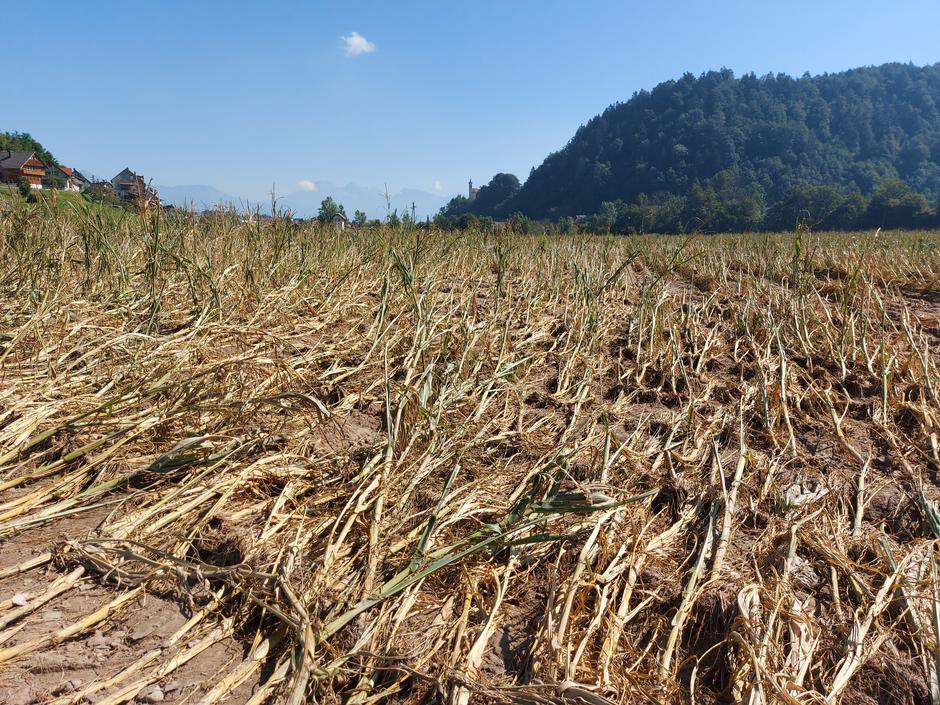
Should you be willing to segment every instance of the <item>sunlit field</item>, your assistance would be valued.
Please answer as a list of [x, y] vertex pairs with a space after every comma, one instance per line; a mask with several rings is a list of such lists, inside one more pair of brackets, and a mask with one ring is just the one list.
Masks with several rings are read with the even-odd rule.
[[0, 224], [0, 684], [41, 683], [48, 703], [406, 703], [920, 703], [939, 698], [936, 540], [940, 539], [939, 425], [940, 235], [936, 232], [618, 237], [538, 236], [394, 228], [336, 230], [279, 219], [252, 224], [232, 215], [106, 218], [102, 213], [16, 208]]

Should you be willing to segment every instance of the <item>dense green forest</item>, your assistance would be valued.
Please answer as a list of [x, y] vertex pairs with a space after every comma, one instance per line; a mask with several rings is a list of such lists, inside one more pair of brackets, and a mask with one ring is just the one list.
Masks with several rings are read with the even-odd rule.
[[940, 198], [940, 63], [923, 68], [899, 63], [816, 76], [746, 75], [736, 78], [730, 70], [712, 71], [698, 77], [688, 74], [615, 104], [580, 128], [565, 148], [548, 156], [521, 186], [513, 175], [499, 174], [472, 199], [455, 197], [440, 214], [446, 225], [482, 218], [504, 219], [511, 216], [553, 221], [569, 227], [577, 220], [598, 231], [635, 232], [733, 231], [792, 228], [799, 220], [816, 229], [846, 229], [876, 227], [921, 227], [938, 225], [937, 203]]

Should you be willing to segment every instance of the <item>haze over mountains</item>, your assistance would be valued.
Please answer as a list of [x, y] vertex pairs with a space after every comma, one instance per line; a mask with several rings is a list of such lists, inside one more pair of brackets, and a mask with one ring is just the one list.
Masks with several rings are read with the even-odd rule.
[[[361, 210], [370, 218], [385, 218], [389, 207], [382, 189], [352, 183], [339, 185], [326, 181], [318, 181], [288, 193], [278, 194], [278, 208], [292, 211], [298, 217], [316, 217], [322, 200], [328, 196], [344, 207], [347, 215], [351, 217], [356, 210]], [[239, 208], [260, 206], [263, 211], [270, 211], [270, 196], [262, 200], [245, 198], [225, 193], [211, 185], [184, 185], [180, 186], [157, 186], [162, 201], [181, 207], [193, 204], [197, 210], [212, 208], [220, 204], [231, 204]], [[390, 208], [399, 214], [410, 213], [414, 203], [416, 219], [434, 218], [451, 194], [447, 196], [411, 188], [403, 188], [390, 194]]]

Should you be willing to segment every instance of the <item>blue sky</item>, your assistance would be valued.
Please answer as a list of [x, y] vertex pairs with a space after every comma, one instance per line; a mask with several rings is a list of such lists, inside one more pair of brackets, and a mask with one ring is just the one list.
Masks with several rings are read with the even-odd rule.
[[[471, 2], [200, 2], [104, 3], [47, 1], [6, 3], [3, 11], [6, 37], [0, 129], [30, 131], [66, 163], [109, 177], [127, 165], [161, 185], [209, 184], [238, 197], [260, 198], [274, 185], [279, 193], [297, 191], [300, 183], [326, 181], [454, 193], [465, 189], [468, 177], [481, 184], [498, 171], [511, 171], [523, 179], [550, 152], [562, 147], [578, 126], [610, 104], [672, 77], [724, 67], [743, 72], [821, 73], [892, 61], [926, 64], [940, 61], [940, 1], [801, 1], [637, 2], [532, 0], [475, 0]], [[373, 51], [349, 52], [346, 37], [353, 46]]]

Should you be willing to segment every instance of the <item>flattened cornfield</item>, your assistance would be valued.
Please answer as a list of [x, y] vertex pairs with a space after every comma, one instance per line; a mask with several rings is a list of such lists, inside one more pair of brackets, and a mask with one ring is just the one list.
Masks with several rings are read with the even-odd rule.
[[0, 699], [13, 703], [399, 703], [940, 703], [936, 542], [940, 539], [938, 425], [940, 421], [940, 236], [936, 233], [623, 238], [549, 237], [353, 229], [342, 235], [282, 219], [252, 225], [229, 217], [130, 218], [115, 227], [90, 214], [56, 215], [22, 211], [0, 223]]

